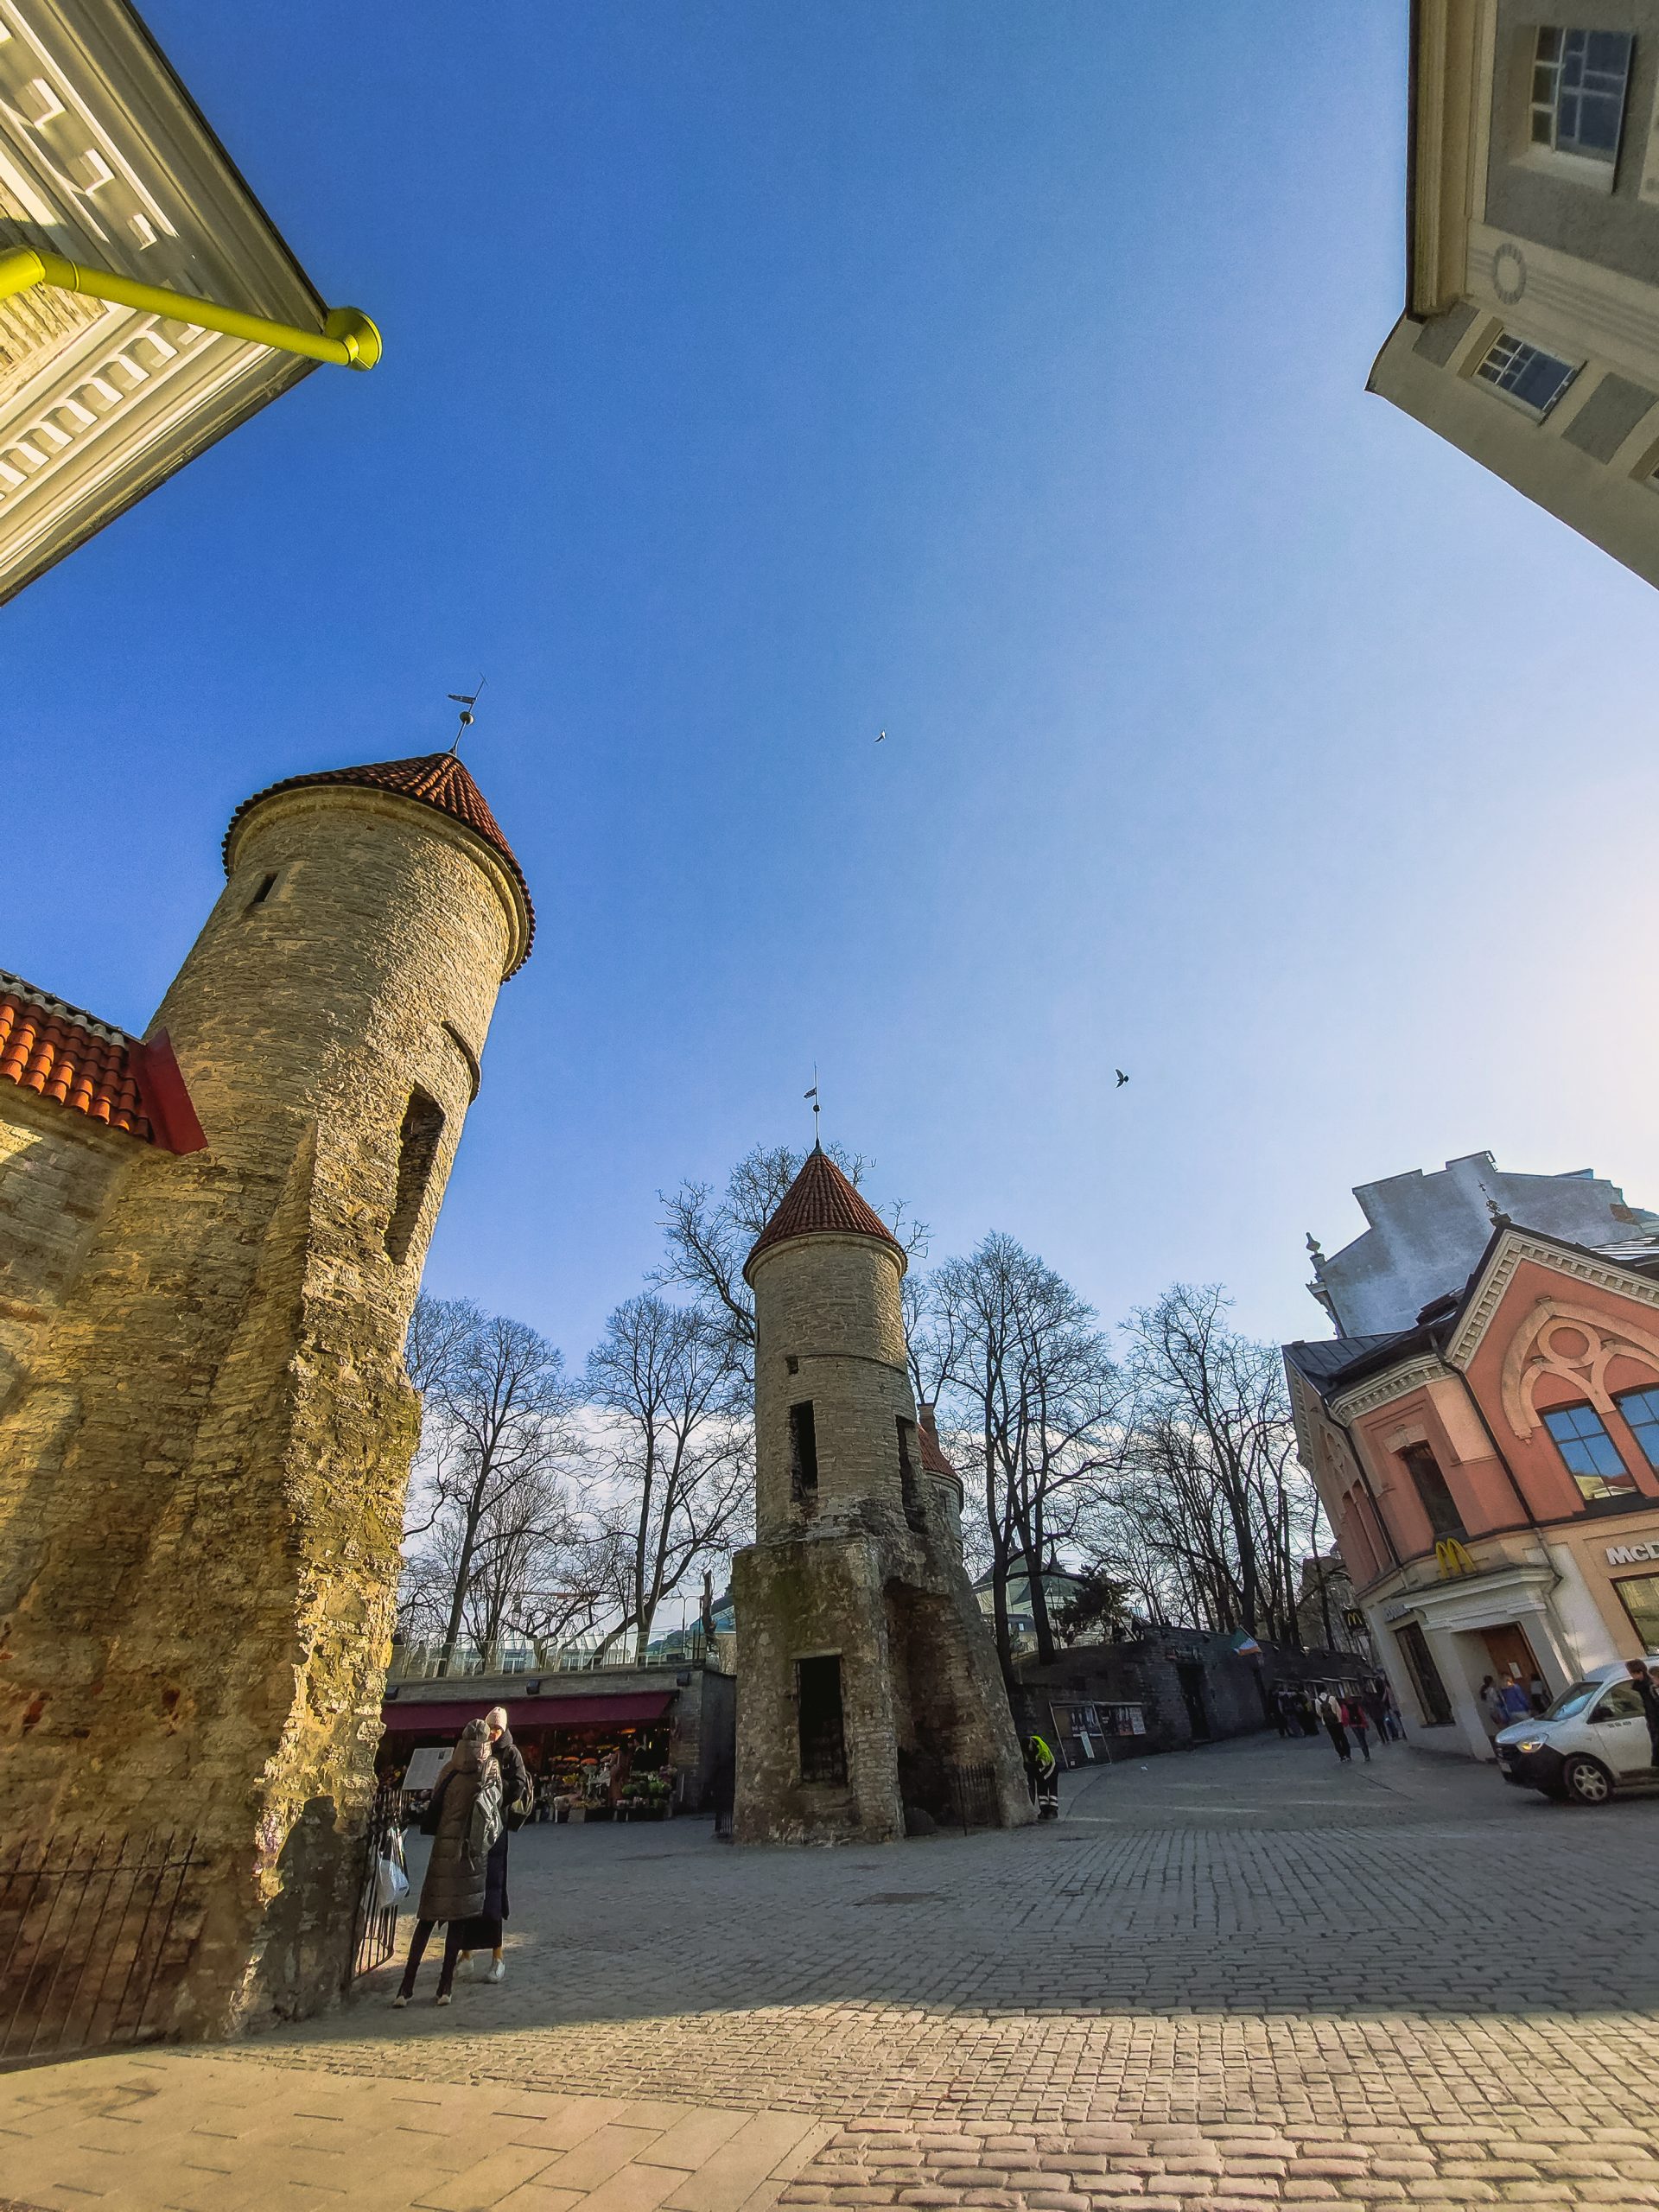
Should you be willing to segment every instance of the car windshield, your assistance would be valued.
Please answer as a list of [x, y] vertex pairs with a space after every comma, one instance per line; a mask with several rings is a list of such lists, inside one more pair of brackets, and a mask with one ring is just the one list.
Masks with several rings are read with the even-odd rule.
[[1605, 1686], [1596, 1682], [1581, 1682], [1572, 1685], [1552, 1703], [1543, 1717], [1552, 1721], [1573, 1716], [1581, 1712]]

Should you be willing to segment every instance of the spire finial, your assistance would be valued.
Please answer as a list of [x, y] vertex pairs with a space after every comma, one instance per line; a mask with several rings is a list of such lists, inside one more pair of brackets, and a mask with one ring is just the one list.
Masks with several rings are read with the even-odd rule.
[[803, 1095], [805, 1099], [811, 1101], [814, 1121], [814, 1152], [821, 1150], [820, 1130], [820, 1104], [818, 1089], [817, 1068], [814, 1063], [814, 1084]]
[[451, 756], [458, 757], [462, 735], [475, 721], [475, 706], [487, 679], [481, 675], [474, 692], [471, 695], [448, 694], [448, 698], [461, 708], [457, 733], [449, 750]]

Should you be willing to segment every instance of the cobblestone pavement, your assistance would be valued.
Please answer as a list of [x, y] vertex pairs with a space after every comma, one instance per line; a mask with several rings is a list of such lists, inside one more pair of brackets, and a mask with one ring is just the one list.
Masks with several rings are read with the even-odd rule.
[[[391, 1967], [342, 2015], [213, 2056], [219, 2072], [309, 2069], [380, 2083], [468, 2085], [582, 2105], [654, 2100], [817, 2125], [766, 2184], [786, 2206], [981, 2205], [989, 2212], [1237, 2211], [1245, 2205], [1659, 2203], [1659, 1802], [1634, 1800], [1583, 1812], [1508, 1789], [1490, 1769], [1395, 1746], [1343, 1769], [1323, 1740], [1246, 1742], [1068, 1778], [1065, 1818], [1037, 1830], [834, 1851], [739, 1851], [711, 1842], [706, 1824], [528, 1830], [515, 1839], [508, 1981], [498, 1987], [459, 1984], [454, 2007], [390, 2010]], [[547, 2171], [480, 2202], [569, 2212], [579, 2199]]]

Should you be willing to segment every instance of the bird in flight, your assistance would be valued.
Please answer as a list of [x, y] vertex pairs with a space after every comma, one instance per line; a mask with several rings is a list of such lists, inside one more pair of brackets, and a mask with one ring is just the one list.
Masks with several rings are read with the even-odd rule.
[[881, 730], [879, 734], [876, 742], [879, 743], [886, 741], [887, 734], [885, 730]]
[[1128, 1082], [1129, 1078], [1126, 1073], [1120, 1069], [1116, 1069], [1116, 1087], [1122, 1087]]

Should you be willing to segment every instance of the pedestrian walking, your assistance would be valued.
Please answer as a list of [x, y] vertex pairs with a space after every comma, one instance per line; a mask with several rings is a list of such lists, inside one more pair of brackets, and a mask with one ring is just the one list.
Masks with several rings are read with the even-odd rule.
[[1370, 1763], [1369, 1719], [1363, 1700], [1357, 1696], [1344, 1698], [1342, 1702], [1342, 1714], [1344, 1724], [1358, 1745], [1366, 1763]]
[[1360, 1694], [1360, 1701], [1371, 1726], [1376, 1732], [1379, 1744], [1389, 1741], [1387, 1721], [1386, 1700], [1382, 1685], [1378, 1682], [1374, 1682]]
[[1489, 1736], [1495, 1738], [1498, 1731], [1507, 1724], [1501, 1690], [1494, 1677], [1489, 1674], [1484, 1677], [1478, 1694], [1478, 1700]]
[[487, 1724], [480, 1719], [468, 1723], [454, 1751], [436, 1779], [423, 1828], [434, 1840], [419, 1901], [417, 1919], [395, 2006], [406, 2006], [413, 1993], [417, 1970], [435, 1924], [445, 1923], [445, 1945], [436, 1997], [437, 2005], [448, 2005], [466, 1923], [484, 1910], [488, 1858], [502, 1823], [500, 1767], [492, 1750]]
[[1026, 1743], [1026, 1764], [1029, 1789], [1040, 1821], [1058, 1817], [1058, 1763], [1054, 1752], [1040, 1735], [1033, 1731]]
[[1287, 1695], [1282, 1689], [1275, 1692], [1274, 1698], [1274, 1710], [1278, 1734], [1282, 1738], [1287, 1738], [1291, 1732], [1291, 1711]]
[[469, 1967], [474, 1950], [488, 1948], [493, 1955], [482, 1978], [493, 1984], [505, 1980], [504, 1923], [511, 1910], [506, 1880], [510, 1833], [527, 1818], [533, 1806], [529, 1772], [509, 1731], [505, 1709], [497, 1705], [486, 1715], [484, 1723], [501, 1774], [502, 1824], [486, 1861], [485, 1895], [481, 1911], [464, 1924], [461, 1960]]
[[1342, 1717], [1342, 1707], [1333, 1694], [1327, 1693], [1319, 1700], [1319, 1710], [1324, 1725], [1340, 1760], [1344, 1763], [1351, 1762], [1351, 1753]]
[[1532, 1717], [1533, 1708], [1531, 1700], [1519, 1677], [1518, 1670], [1512, 1669], [1510, 1678], [1499, 1687], [1499, 1699], [1502, 1713], [1500, 1726], [1504, 1726]]
[[1320, 1722], [1313, 1703], [1305, 1693], [1300, 1693], [1297, 1700], [1297, 1713], [1304, 1738], [1313, 1738], [1318, 1735]]
[[1391, 1734], [1395, 1740], [1406, 1741], [1403, 1715], [1395, 1694], [1390, 1684], [1386, 1690], [1386, 1703], [1387, 1717]]
[[1650, 1764], [1659, 1768], [1659, 1685], [1643, 1661], [1627, 1662], [1627, 1671], [1643, 1705], [1650, 1744]]

